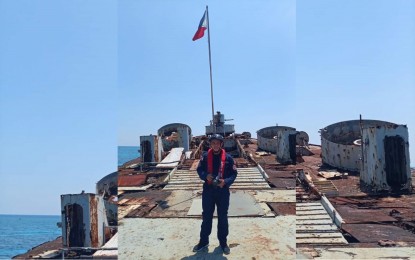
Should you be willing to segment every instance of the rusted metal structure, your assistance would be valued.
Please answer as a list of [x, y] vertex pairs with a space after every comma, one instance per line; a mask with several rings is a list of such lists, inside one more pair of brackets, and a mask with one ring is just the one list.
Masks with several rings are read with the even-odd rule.
[[80, 194], [71, 194], [61, 195], [62, 239], [64, 247], [101, 247], [105, 242], [105, 228], [108, 224], [105, 211], [104, 200], [102, 196], [90, 193], [82, 193]]
[[234, 133], [235, 129], [233, 124], [225, 124], [225, 121], [233, 120], [231, 119], [225, 119], [225, 115], [217, 111], [216, 115], [214, 115], [214, 119], [212, 123], [208, 126], [205, 127], [206, 131], [206, 135], [210, 135], [216, 133], [220, 134], [224, 136], [227, 136]]
[[223, 147], [227, 152], [231, 152], [236, 150], [237, 148], [237, 143], [235, 139], [233, 138], [226, 138], [225, 140], [224, 138], [224, 143]]
[[113, 200], [117, 196], [118, 188], [118, 172], [114, 172], [107, 175], [97, 182], [96, 187], [96, 194], [102, 195], [104, 199], [104, 203], [106, 211], [107, 218], [110, 225], [117, 225], [117, 202]]
[[358, 140], [361, 139], [361, 133], [362, 127], [366, 127], [383, 125], [387, 122], [375, 120], [351, 120], [347, 121], [344, 121], [332, 124], [320, 130], [321, 135], [322, 157], [322, 163], [341, 169], [351, 171], [360, 171], [361, 155], [362, 155], [360, 145]]
[[165, 151], [169, 151], [173, 148], [179, 147], [183, 147], [184, 151], [188, 151], [190, 147], [190, 142], [192, 137], [191, 133], [192, 133], [191, 129], [188, 125], [180, 123], [172, 123], [161, 127], [158, 131], [158, 136], [162, 138], [163, 150]]
[[[159, 259], [210, 258], [223, 258], [222, 251], [215, 246], [215, 239], [212, 238], [209, 255], [194, 255], [190, 247], [197, 238], [200, 222], [199, 218], [202, 214], [202, 189], [203, 181], [199, 177], [196, 170], [200, 160], [200, 154], [209, 147], [208, 136], [199, 136], [193, 138], [189, 156], [182, 156], [177, 165], [172, 169], [161, 171], [158, 165], [149, 165], [144, 172], [138, 167], [130, 167], [126, 165], [120, 172], [120, 176], [144, 174], [148, 177], [145, 182], [134, 190], [126, 190], [119, 194], [119, 232], [120, 240], [118, 256], [122, 258], [147, 259], [149, 255], [153, 258]], [[230, 259], [258, 258], [265, 259], [293, 259], [295, 255], [295, 178], [291, 170], [287, 172], [270, 169], [266, 162], [263, 168], [258, 164], [256, 140], [247, 135], [229, 134], [225, 130], [224, 148], [234, 159], [238, 175], [230, 190], [230, 196], [229, 221], [234, 228], [229, 237], [232, 252]], [[275, 155], [260, 156], [259, 161], [276, 161]], [[275, 214], [271, 207], [279, 212]]]
[[360, 180], [371, 189], [375, 191], [385, 190], [389, 191], [396, 190], [409, 190], [411, 187], [411, 181], [409, 151], [408, 131], [406, 126], [378, 120], [350, 120], [336, 123], [328, 126], [321, 130], [322, 154], [322, 162], [334, 167], [345, 170], [360, 172]]
[[266, 127], [261, 129], [257, 131], [257, 144], [259, 149], [269, 152], [274, 153], [276, 153], [277, 147], [277, 134], [280, 128], [294, 129], [295, 130], [294, 128], [281, 126], [272, 126], [270, 127]]
[[296, 163], [296, 141], [297, 131], [293, 128], [280, 128], [277, 132], [277, 145], [276, 158], [279, 163], [284, 164]]
[[360, 174], [360, 180], [372, 189], [376, 191], [384, 190], [385, 191], [409, 191], [412, 187], [412, 181], [410, 169], [409, 144], [408, 139], [408, 130], [406, 125], [398, 125], [390, 123], [385, 123], [381, 125], [371, 126], [366, 126], [362, 128], [363, 160], [363, 168]]
[[96, 194], [104, 194], [108, 196], [115, 195], [117, 194], [117, 188], [118, 176], [118, 172], [114, 172], [112, 173], [107, 175], [97, 182], [96, 187]]
[[162, 138], [156, 135], [149, 135], [147, 136], [140, 136], [140, 141], [141, 161], [144, 162], [160, 162], [162, 158], [163, 147], [162, 142]]
[[273, 126], [269, 127], [263, 128], [258, 131], [257, 132], [258, 148], [268, 152], [275, 153], [278, 162], [283, 164], [296, 163], [296, 140], [297, 132], [295, 128], [284, 126]]
[[[409, 164], [407, 149], [408, 137], [406, 127], [385, 122], [371, 120], [361, 121], [343, 122], [332, 128], [328, 126], [322, 133], [324, 146], [309, 144], [309, 138], [306, 132], [298, 132], [295, 128], [279, 126], [263, 128], [257, 132], [257, 140], [245, 134], [234, 134], [226, 136], [224, 146], [234, 159], [238, 172], [238, 176], [231, 188], [231, 205], [229, 211], [229, 220], [233, 225], [229, 237], [232, 258], [293, 259], [297, 256], [312, 259], [321, 251], [343, 256], [346, 251], [360, 259], [378, 255], [407, 257], [415, 252], [411, 248], [415, 246], [414, 223], [414, 195], [410, 189], [403, 197], [388, 193], [372, 195], [360, 185], [363, 177], [324, 167], [321, 157], [332, 159], [340, 150], [350, 156], [356, 156], [354, 169], [359, 169], [362, 157], [368, 170], [360, 175], [368, 177], [367, 183], [377, 189], [386, 183], [390, 189], [401, 189], [407, 187], [411, 181], [410, 176], [404, 174]], [[120, 258], [144, 258], [151, 254], [155, 258], [222, 258], [221, 251], [214, 248], [216, 244], [211, 245], [207, 253], [191, 253], [191, 247], [197, 236], [200, 223], [195, 217], [202, 214], [201, 197], [202, 182], [196, 172], [201, 152], [208, 148], [208, 136], [192, 137], [189, 155], [183, 156], [173, 169], [160, 169], [154, 164], [143, 171], [132, 162], [121, 169], [120, 175], [125, 177], [143, 175], [148, 177], [134, 189], [125, 190], [118, 194], [119, 198], [120, 247], [118, 253]], [[405, 245], [404, 247], [378, 248], [392, 243]], [[352, 145], [354, 150], [346, 149], [346, 145]], [[398, 174], [388, 176], [387, 170]], [[165, 237], [181, 238], [173, 241]], [[383, 172], [375, 172], [380, 168], [384, 168]], [[363, 154], [360, 144], [366, 149]], [[333, 147], [327, 148], [329, 141]], [[331, 259], [340, 259], [334, 255]], [[402, 248], [402, 253], [395, 253]], [[375, 156], [378, 160], [369, 159]]]

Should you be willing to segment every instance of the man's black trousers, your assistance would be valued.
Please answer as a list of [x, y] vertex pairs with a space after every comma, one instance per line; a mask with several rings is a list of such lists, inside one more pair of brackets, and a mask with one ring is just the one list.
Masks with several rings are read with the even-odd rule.
[[203, 221], [201, 226], [200, 239], [200, 243], [205, 244], [209, 243], [209, 236], [211, 233], [213, 216], [216, 204], [217, 209], [218, 223], [218, 227], [217, 236], [219, 240], [221, 246], [227, 245], [227, 237], [229, 232], [228, 227], [228, 212], [230, 196], [229, 188], [215, 188], [210, 185], [204, 184], [202, 196]]

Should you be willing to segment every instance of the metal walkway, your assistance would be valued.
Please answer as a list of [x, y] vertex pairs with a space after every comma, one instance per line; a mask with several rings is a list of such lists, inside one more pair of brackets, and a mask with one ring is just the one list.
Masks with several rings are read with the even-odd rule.
[[337, 227], [333, 222], [331, 218], [320, 202], [316, 202], [300, 203], [296, 202], [296, 244], [316, 244], [320, 245], [325, 244], [335, 244], [339, 245], [344, 244], [348, 244], [347, 240], [342, 236]]
[[332, 181], [328, 180], [319, 180], [317, 181], [313, 181], [313, 183], [315, 187], [322, 196], [323, 194], [327, 197], [339, 196], [338, 190], [335, 186]]
[[[235, 181], [231, 187], [231, 189], [256, 189], [270, 189], [270, 187], [260, 172], [255, 166], [250, 168], [237, 168], [238, 175]], [[195, 170], [177, 170], [171, 177], [167, 184], [164, 188], [164, 190], [191, 189], [197, 190], [198, 189], [202, 189], [203, 181], [199, 177]]]

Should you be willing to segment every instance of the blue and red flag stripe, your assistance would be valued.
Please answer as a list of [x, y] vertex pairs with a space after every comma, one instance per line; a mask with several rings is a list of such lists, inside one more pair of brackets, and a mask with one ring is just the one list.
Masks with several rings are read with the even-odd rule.
[[194, 41], [199, 39], [203, 37], [204, 36], [204, 32], [207, 28], [207, 12], [206, 10], [201, 20], [200, 21], [198, 29], [194, 36], [192, 40]]

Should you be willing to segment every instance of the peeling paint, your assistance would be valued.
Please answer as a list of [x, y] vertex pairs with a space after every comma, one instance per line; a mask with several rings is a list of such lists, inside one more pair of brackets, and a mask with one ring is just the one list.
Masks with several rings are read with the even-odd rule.
[[190, 147], [191, 137], [192, 139], [191, 133], [192, 133], [191, 129], [188, 125], [180, 123], [172, 123], [161, 127], [158, 131], [158, 136], [162, 139], [163, 151], [168, 151], [174, 148], [179, 147], [183, 147], [184, 151], [188, 151]]
[[295, 128], [283, 126], [273, 126], [260, 129], [257, 133], [257, 138], [258, 148], [265, 151], [271, 152], [276, 154], [277, 161], [284, 164], [290, 164], [288, 163], [296, 164], [296, 138], [297, 132]]
[[159, 137], [154, 135], [151, 135], [147, 136], [140, 136], [140, 146], [141, 156], [142, 162], [160, 162], [161, 160], [163, 149], [162, 141], [161, 137]]
[[277, 147], [276, 158], [279, 163], [286, 164], [290, 163], [295, 165], [296, 161], [296, 136], [297, 132], [295, 129], [291, 129], [285, 128], [287, 129], [280, 129], [277, 133]]
[[362, 135], [362, 128], [377, 127], [388, 125], [394, 125], [393, 123], [376, 120], [350, 120], [336, 123], [328, 126], [320, 130], [321, 135], [322, 155], [322, 161], [326, 164], [340, 169], [357, 172], [361, 170], [361, 165], [362, 155], [361, 146], [359, 141]]
[[101, 247], [104, 243], [104, 227], [108, 226], [103, 197], [101, 196], [89, 193], [83, 193], [79, 194], [73, 194], [61, 195], [62, 225], [62, 234], [63, 246], [70, 247]]
[[402, 125], [389, 124], [381, 126], [363, 128], [363, 153], [364, 155], [363, 170], [360, 175], [360, 179], [364, 184], [369, 185], [372, 190], [377, 191], [385, 190], [386, 191], [393, 191], [410, 190], [412, 180], [410, 170], [409, 148], [408, 141], [408, 131], [406, 126]]

